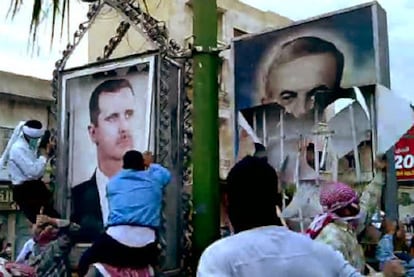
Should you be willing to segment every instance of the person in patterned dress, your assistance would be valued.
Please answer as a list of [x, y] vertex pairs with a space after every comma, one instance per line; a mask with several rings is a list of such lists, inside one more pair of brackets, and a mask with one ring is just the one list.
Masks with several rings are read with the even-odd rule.
[[320, 200], [324, 213], [316, 217], [311, 224], [306, 232], [312, 239], [328, 244], [343, 254], [346, 260], [362, 273], [365, 268], [365, 259], [363, 250], [357, 239], [357, 235], [362, 232], [369, 223], [372, 216], [375, 211], [382, 192], [382, 187], [384, 183], [384, 177], [382, 171], [385, 166], [385, 161], [376, 161], [377, 172], [373, 180], [367, 185], [360, 198], [356, 192], [349, 186], [343, 183], [338, 182], [327, 184], [321, 188]]
[[69, 254], [76, 239], [80, 226], [65, 219], [52, 218], [43, 214], [43, 207], [40, 213], [36, 218], [36, 222], [33, 226], [33, 245], [27, 258], [27, 264], [23, 264], [14, 262], [7, 262], [4, 266], [7, 271], [14, 276], [41, 277], [67, 277], [71, 276], [69, 260]]

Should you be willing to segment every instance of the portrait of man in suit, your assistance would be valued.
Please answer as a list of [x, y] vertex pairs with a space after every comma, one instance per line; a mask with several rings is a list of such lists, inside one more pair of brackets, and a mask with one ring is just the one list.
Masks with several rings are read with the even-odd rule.
[[103, 227], [108, 215], [108, 205], [106, 195], [106, 187], [108, 180], [118, 172], [122, 167], [122, 158], [125, 152], [134, 148], [136, 138], [136, 134], [132, 131], [137, 120], [136, 116], [135, 93], [131, 84], [127, 79], [119, 78], [106, 80], [98, 85], [93, 91], [89, 100], [89, 111], [90, 123], [88, 127], [88, 131], [90, 139], [96, 146], [97, 162], [97, 166], [91, 178], [77, 185], [72, 188], [72, 220], [81, 225], [82, 229], [82, 234], [80, 240], [86, 242], [92, 241], [97, 235], [103, 231]]

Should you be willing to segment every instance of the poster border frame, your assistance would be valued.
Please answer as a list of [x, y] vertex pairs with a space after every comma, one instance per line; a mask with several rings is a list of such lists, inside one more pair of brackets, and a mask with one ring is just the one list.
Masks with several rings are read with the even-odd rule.
[[[153, 61], [153, 77], [148, 80], [152, 83], [152, 104], [153, 134], [149, 134], [153, 142], [155, 161], [167, 166], [172, 172], [173, 178], [164, 195], [163, 201], [165, 205], [163, 210], [159, 238], [162, 248], [160, 262], [162, 270], [170, 272], [179, 272], [182, 255], [185, 247], [181, 245], [186, 228], [183, 214], [184, 210], [182, 197], [184, 192], [183, 188], [184, 172], [182, 163], [184, 158], [184, 115], [183, 111], [185, 99], [184, 86], [184, 68], [182, 64], [165, 56], [158, 49], [144, 52], [90, 63], [82, 66], [65, 69], [58, 72], [57, 119], [58, 124], [57, 167], [57, 184], [66, 184], [57, 187], [58, 193], [63, 196], [60, 203], [56, 203], [59, 210], [68, 218], [71, 213], [71, 188], [67, 182], [68, 178], [69, 167], [66, 163], [69, 157], [69, 130], [70, 126], [68, 93], [64, 90], [66, 80], [72, 79], [67, 76], [84, 76], [89, 74], [76, 74], [76, 72], [82, 72], [101, 67], [96, 72], [100, 72], [107, 70], [115, 70], [128, 64], [132, 65], [139, 64], [138, 60], [149, 59]], [[169, 257], [168, 253], [176, 253], [173, 257]], [[113, 66], [122, 62], [122, 66], [108, 67]], [[171, 79], [171, 71], [176, 76]], [[176, 217], [170, 217], [173, 213]]]
[[[373, 8], [378, 6], [382, 9], [381, 5], [376, 1], [368, 2], [341, 9], [311, 17], [301, 20], [294, 21], [287, 25], [279, 27], [267, 29], [261, 32], [246, 34], [236, 37], [232, 39], [232, 43], [238, 41], [251, 39], [255, 37], [264, 35], [275, 32], [279, 32], [287, 29], [294, 28], [298, 26], [314, 22], [315, 21], [326, 19], [326, 18], [354, 11], [360, 9], [369, 7]], [[371, 11], [373, 15], [375, 11]], [[230, 48], [233, 49], [235, 48]]]
[[[234, 105], [233, 109], [235, 114], [233, 129], [235, 135], [234, 142], [234, 158], [237, 158], [238, 148], [238, 114], [241, 110], [237, 109], [237, 102], [235, 66], [236, 59], [235, 55], [236, 49], [236, 44], [241, 41], [245, 41], [249, 40], [276, 32], [290, 32], [287, 30], [306, 24], [351, 12], [361, 9], [368, 8], [370, 9], [373, 32], [372, 43], [374, 54], [375, 66], [374, 70], [375, 78], [375, 83], [369, 84], [358, 84], [359, 87], [372, 86], [379, 84], [381, 84], [388, 88], [390, 87], [389, 54], [389, 48], [387, 28], [387, 19], [386, 12], [377, 1], [373, 1], [347, 7], [343, 9], [337, 10], [301, 20], [295, 21], [285, 26], [267, 29], [261, 32], [246, 34], [232, 39], [230, 43], [231, 59], [231, 65], [233, 69], [231, 76], [231, 84], [230, 88], [234, 101]], [[376, 122], [376, 110], [371, 108], [373, 122]], [[377, 145], [376, 136], [373, 136], [374, 144]], [[375, 102], [375, 92], [371, 99]], [[391, 184], [396, 181], [390, 180]], [[375, 152], [372, 157], [375, 158]], [[376, 133], [375, 127], [373, 132]]]
[[[150, 146], [155, 144], [155, 140], [151, 133], [152, 125], [152, 120], [157, 119], [153, 116], [155, 109], [154, 100], [157, 93], [157, 88], [155, 85], [156, 55], [142, 55], [137, 56], [132, 56], [128, 59], [122, 59], [125, 61], [120, 61], [116, 59], [112, 60], [107, 60], [104, 62], [96, 63], [81, 67], [61, 71], [61, 88], [62, 100], [64, 99], [59, 115], [60, 120], [65, 124], [60, 124], [60, 128], [64, 127], [68, 128], [68, 143], [70, 140], [74, 122], [72, 122], [70, 118], [64, 114], [70, 113], [70, 92], [67, 91], [67, 82], [72, 79], [80, 78], [94, 74], [117, 69], [124, 68], [130, 66], [148, 63], [149, 65], [148, 82], [149, 91], [146, 92], [147, 95], [146, 106], [150, 107], [150, 111], [145, 115], [145, 134], [146, 132], [145, 140], [148, 141]], [[73, 141], [68, 144], [67, 154], [65, 153], [68, 163], [65, 183], [69, 191], [73, 186], [73, 173], [72, 175], [73, 165], [73, 152], [69, 151], [73, 148]]]

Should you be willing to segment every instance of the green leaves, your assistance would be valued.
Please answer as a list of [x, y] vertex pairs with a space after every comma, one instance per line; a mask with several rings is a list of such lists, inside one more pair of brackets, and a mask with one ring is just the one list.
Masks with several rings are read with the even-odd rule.
[[[40, 16], [42, 9], [41, 11], [42, 5], [42, 0], [34, 0], [32, 13], [32, 17], [30, 27], [30, 32], [32, 35], [33, 41], [35, 41], [36, 36], [37, 32], [37, 28], [39, 24], [40, 20]], [[22, 2], [24, 1], [19, 1]]]
[[[53, 41], [55, 37], [55, 30], [57, 24], [60, 24], [60, 37], [62, 37], [64, 30], [65, 23], [69, 31], [70, 11], [70, 0], [25, 0], [10, 0], [9, 8], [7, 15], [9, 16], [11, 12], [11, 17], [13, 20], [16, 14], [17, 14], [24, 3], [33, 3], [31, 16], [29, 29], [29, 33], [31, 40], [32, 47], [36, 44], [37, 36], [37, 32], [40, 24], [46, 22], [47, 24], [51, 24], [51, 46], [53, 45]], [[147, 13], [149, 12], [148, 4], [146, 0], [141, 0], [144, 6]], [[98, 0], [84, 0], [82, 1], [91, 3]], [[49, 19], [51, 19], [51, 23], [49, 23]]]

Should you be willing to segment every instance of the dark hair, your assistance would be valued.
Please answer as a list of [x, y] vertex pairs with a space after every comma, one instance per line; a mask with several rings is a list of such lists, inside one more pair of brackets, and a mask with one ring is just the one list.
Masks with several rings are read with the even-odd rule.
[[315, 151], [315, 147], [314, 143], [309, 143], [306, 148], [307, 151], [310, 151], [314, 152]]
[[131, 91], [133, 95], [134, 93], [132, 86], [128, 80], [126, 79], [110, 79], [112, 80], [107, 80], [103, 82], [95, 88], [91, 95], [89, 103], [90, 122], [97, 126], [98, 122], [98, 117], [100, 112], [99, 105], [99, 96], [103, 93], [114, 93], [119, 92], [120, 89], [125, 88], [129, 88]]
[[145, 169], [143, 155], [138, 151], [134, 150], [130, 150], [125, 153], [123, 157], [123, 168], [126, 169], [131, 169], [135, 170], [140, 171]]
[[29, 120], [27, 121], [26, 121], [24, 125], [31, 128], [36, 129], [42, 129], [42, 123], [40, 121], [36, 120]]
[[39, 146], [39, 148], [46, 148], [47, 144], [48, 144], [51, 137], [51, 132], [48, 130], [46, 130], [40, 141]]
[[404, 227], [400, 228], [400, 223], [397, 219], [395, 233], [393, 237], [394, 252], [395, 251], [401, 251], [408, 252], [409, 250], [405, 236], [403, 238], [399, 237], [398, 237], [397, 233], [401, 230], [405, 233]]
[[[280, 51], [273, 61], [267, 73], [268, 76], [272, 71], [276, 69], [281, 65], [292, 61], [296, 59], [310, 55], [316, 54], [320, 54], [329, 53], [333, 55], [336, 61], [337, 65], [337, 70], [336, 74], [335, 87], [338, 88], [340, 87], [344, 66], [344, 56], [337, 48], [334, 44], [330, 42], [317, 37], [306, 36], [297, 38], [283, 44]], [[266, 90], [266, 94], [271, 91], [268, 89], [270, 78], [267, 78], [267, 83], [265, 84]], [[272, 95], [266, 95], [268, 97]]]
[[266, 149], [264, 145], [260, 143], [254, 143], [255, 149], [254, 157], [255, 155], [255, 157], [266, 158], [267, 156], [267, 154]]
[[228, 212], [230, 220], [236, 232], [267, 225], [281, 225], [280, 220], [276, 214], [275, 205], [281, 205], [281, 196], [278, 191], [278, 177], [274, 168], [264, 159], [256, 157], [247, 156], [233, 166], [228, 175], [225, 190], [228, 200]]

